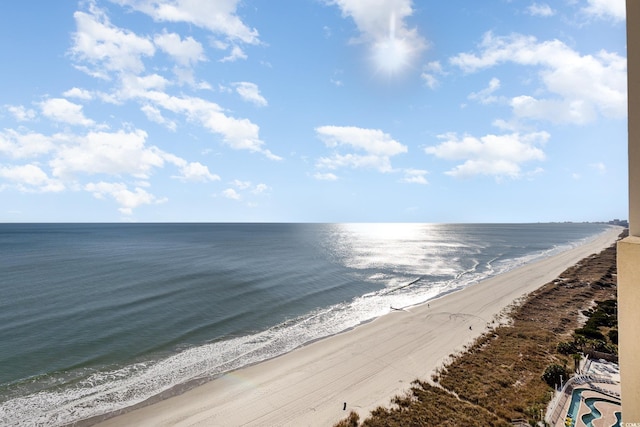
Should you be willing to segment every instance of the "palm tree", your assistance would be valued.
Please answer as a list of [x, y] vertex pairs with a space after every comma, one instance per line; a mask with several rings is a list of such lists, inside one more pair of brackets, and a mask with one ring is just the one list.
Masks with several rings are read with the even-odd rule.
[[576, 353], [572, 355], [572, 356], [574, 360], [574, 371], [579, 373], [580, 368], [580, 364], [582, 357], [582, 355], [578, 353]]

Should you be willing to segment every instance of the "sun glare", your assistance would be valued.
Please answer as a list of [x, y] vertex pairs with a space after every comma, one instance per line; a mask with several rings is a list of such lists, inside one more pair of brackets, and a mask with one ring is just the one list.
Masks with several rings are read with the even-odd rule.
[[374, 58], [377, 68], [381, 71], [389, 75], [399, 74], [401, 72], [409, 65], [410, 51], [409, 47], [404, 40], [390, 37], [389, 39], [377, 43], [374, 47]]
[[372, 58], [377, 70], [389, 76], [397, 75], [404, 71], [410, 64], [413, 50], [412, 47], [405, 38], [397, 38], [396, 33], [395, 13], [390, 15], [389, 32], [388, 37], [378, 41], [373, 45], [372, 52]]

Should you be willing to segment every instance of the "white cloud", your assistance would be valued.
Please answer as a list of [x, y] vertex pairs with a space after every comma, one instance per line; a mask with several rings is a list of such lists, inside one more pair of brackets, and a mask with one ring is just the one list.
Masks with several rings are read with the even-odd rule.
[[91, 192], [97, 199], [102, 199], [106, 196], [113, 198], [120, 206], [119, 210], [122, 214], [131, 215], [134, 209], [142, 205], [164, 203], [168, 199], [160, 199], [140, 187], [136, 187], [133, 191], [128, 189], [127, 185], [123, 183], [111, 183], [102, 181], [97, 183], [89, 183], [84, 186], [85, 190]]
[[606, 174], [607, 169], [605, 164], [601, 162], [598, 162], [596, 163], [588, 165], [595, 170], [601, 175]]
[[382, 172], [392, 172], [390, 157], [407, 152], [407, 147], [396, 141], [389, 135], [377, 129], [368, 129], [355, 127], [327, 126], [322, 126], [315, 129], [318, 136], [328, 147], [335, 148], [345, 147], [365, 152], [365, 154], [350, 154], [343, 155], [336, 153], [332, 157], [319, 159], [317, 166], [323, 168], [335, 169], [340, 167], [367, 168], [375, 168]]
[[520, 124], [514, 121], [507, 121], [503, 119], [497, 119], [492, 122], [492, 125], [503, 131], [516, 132], [521, 128]]
[[149, 120], [159, 124], [163, 125], [169, 129], [169, 130], [174, 131], [178, 128], [176, 122], [169, 120], [164, 117], [159, 109], [151, 105], [142, 105], [141, 109], [146, 116]]
[[91, 132], [84, 137], [80, 137], [60, 147], [50, 163], [54, 176], [58, 177], [69, 178], [78, 173], [92, 175], [96, 174], [119, 175], [131, 175], [144, 178], [148, 177], [153, 168], [162, 167], [164, 163], [162, 151], [155, 147], [145, 147], [147, 135], [145, 131], [137, 130], [132, 132], [119, 131], [114, 133], [102, 132]]
[[252, 193], [257, 194], [261, 194], [266, 193], [272, 189], [264, 183], [260, 183], [259, 185], [258, 183], [252, 191]]
[[0, 166], [0, 177], [10, 181], [14, 183], [20, 191], [29, 192], [59, 192], [65, 189], [64, 184], [58, 180], [50, 178], [39, 166], [31, 164], [24, 165]]
[[[85, 135], [78, 135], [71, 133], [60, 133], [50, 136], [32, 132], [24, 133], [9, 129], [0, 132], [0, 154], [13, 158], [35, 158], [47, 155], [51, 178], [43, 168], [41, 162], [24, 165], [0, 165], [0, 177], [11, 184], [0, 185], [0, 189], [14, 187], [23, 192], [58, 192], [70, 188], [82, 188], [93, 193], [96, 197], [111, 196], [121, 205], [120, 212], [131, 214], [133, 208], [141, 204], [164, 202], [140, 188], [152, 185], [148, 179], [156, 169], [162, 168], [169, 164], [178, 168], [179, 174], [172, 177], [185, 182], [209, 182], [221, 180], [218, 175], [211, 173], [208, 167], [198, 162], [190, 162], [153, 146], [146, 146], [147, 133], [142, 130], [109, 132], [90, 132]], [[82, 184], [86, 176], [105, 175], [121, 178], [133, 177], [137, 179], [136, 190], [129, 190], [125, 183], [110, 183], [102, 181], [98, 183]]]
[[527, 9], [527, 11], [530, 15], [535, 16], [547, 17], [552, 16], [556, 13], [548, 4], [544, 3], [532, 3]]
[[498, 98], [492, 94], [500, 88], [500, 80], [496, 78], [492, 78], [489, 83], [488, 87], [476, 93], [472, 93], [467, 97], [472, 100], [476, 100], [482, 104], [488, 104], [496, 102]]
[[227, 198], [234, 200], [241, 200], [241, 196], [233, 189], [230, 188], [223, 190], [222, 195]]
[[195, 97], [175, 97], [159, 91], [148, 91], [139, 95], [145, 99], [169, 111], [186, 115], [188, 119], [198, 122], [213, 133], [222, 135], [224, 143], [237, 150], [247, 150], [260, 153], [273, 160], [281, 160], [281, 157], [274, 155], [270, 150], [263, 148], [264, 143], [259, 137], [259, 127], [247, 119], [237, 119], [224, 114], [221, 107], [214, 103]]
[[341, 87], [344, 86], [344, 82], [342, 81], [341, 77], [344, 73], [345, 72], [341, 69], [336, 69], [333, 73], [333, 77], [329, 79], [330, 82], [337, 87]]
[[87, 90], [75, 87], [71, 89], [64, 92], [63, 95], [68, 98], [75, 98], [85, 100], [92, 100], [94, 97], [93, 93]]
[[215, 49], [224, 50], [228, 49], [230, 46], [230, 44], [222, 41], [213, 39], [214, 40], [210, 40], [209, 45]]
[[391, 156], [407, 152], [407, 147], [396, 141], [389, 135], [378, 129], [370, 129], [347, 126], [322, 126], [315, 129], [318, 135], [325, 143], [328, 147], [348, 146], [368, 152], [376, 155]]
[[[150, 39], [111, 24], [105, 12], [97, 7], [94, 2], [88, 2], [88, 12], [75, 13], [77, 28], [71, 53], [76, 61], [83, 61], [90, 65], [82, 64], [77, 65], [98, 78], [115, 78], [117, 83], [115, 90], [108, 94], [96, 94], [103, 101], [119, 105], [131, 100], [141, 103], [141, 108], [148, 119], [165, 126], [171, 130], [177, 130], [178, 123], [168, 112], [185, 116], [187, 120], [197, 123], [213, 133], [222, 136], [222, 142], [234, 149], [261, 153], [271, 160], [282, 160], [265, 147], [259, 136], [259, 127], [247, 119], [231, 117], [217, 104], [201, 98], [185, 96], [177, 97], [164, 92], [175, 83], [156, 73], [145, 75], [143, 58], [154, 56], [156, 47]], [[185, 22], [201, 26], [210, 30], [226, 34], [231, 43], [258, 43], [257, 33], [250, 30], [243, 32], [234, 22], [242, 24], [235, 15], [237, 1], [223, 0], [215, 2], [196, 0], [179, 0], [164, 2], [153, 0], [113, 0], [122, 5], [126, 5], [148, 14], [158, 21]], [[158, 47], [176, 59], [178, 64], [173, 71], [178, 77], [178, 83], [188, 83], [198, 88], [211, 88], [207, 83], [197, 83], [188, 65], [204, 59], [203, 47], [194, 39], [165, 31], [155, 36], [154, 40]], [[238, 92], [246, 99], [259, 105], [266, 105], [266, 100], [261, 96], [257, 87], [242, 81], [237, 87]], [[73, 90], [73, 94], [81, 95], [79, 91]], [[230, 43], [220, 43], [226, 47]]]
[[182, 85], [186, 84], [199, 89], [210, 88], [207, 82], [196, 82], [194, 72], [195, 71], [191, 68], [176, 66], [173, 68], [173, 72], [177, 79], [178, 84]]
[[332, 173], [316, 173], [315, 175], [314, 173], [314, 178], [318, 180], [335, 181], [339, 178], [334, 174]]
[[522, 176], [521, 165], [531, 161], [541, 161], [545, 159], [544, 152], [537, 146], [544, 145], [551, 135], [545, 132], [537, 132], [522, 135], [517, 133], [502, 135], [488, 135], [478, 138], [466, 134], [461, 140], [456, 134], [446, 134], [439, 137], [445, 141], [436, 146], [426, 147], [425, 152], [440, 158], [448, 160], [462, 160], [465, 161], [446, 173], [456, 177], [469, 177], [477, 175], [487, 175], [499, 178], [503, 177], [518, 178]]
[[415, 28], [411, 29], [407, 26], [406, 19], [413, 14], [412, 0], [325, 0], [329, 4], [333, 4], [339, 6], [344, 17], [352, 17], [361, 35], [360, 39], [353, 41], [367, 43], [371, 50], [371, 57], [379, 71], [389, 74], [393, 74], [401, 72], [409, 66], [427, 46], [427, 42], [420, 36]]
[[252, 184], [250, 181], [241, 181], [237, 179], [235, 179], [232, 183], [233, 185], [242, 190], [250, 188]]
[[143, 56], [154, 56], [155, 48], [153, 44], [148, 38], [139, 36], [131, 31], [113, 26], [105, 13], [93, 4], [90, 4], [89, 13], [78, 11], [74, 13], [77, 29], [73, 36], [74, 44], [69, 52], [78, 60], [86, 61], [92, 65], [93, 69], [83, 66], [78, 68], [94, 76], [106, 78], [109, 72], [128, 72], [139, 73], [144, 71]]
[[209, 171], [208, 167], [198, 162], [192, 162], [187, 164], [181, 168], [182, 175], [182, 179], [186, 181], [208, 182], [209, 181], [220, 181], [220, 176], [213, 174]]
[[623, 21], [626, 17], [626, 7], [625, 0], [587, 0], [588, 5], [582, 11], [595, 17], [612, 19], [616, 21]]
[[146, 146], [147, 133], [140, 130], [129, 132], [120, 131], [111, 133], [105, 132], [92, 132], [82, 137], [70, 137], [67, 142], [58, 148], [53, 158], [49, 163], [52, 169], [54, 176], [65, 179], [73, 179], [78, 175], [92, 175], [101, 174], [113, 176], [132, 176], [137, 178], [146, 179], [151, 175], [154, 169], [163, 168], [167, 162], [179, 168], [180, 174], [174, 177], [183, 181], [200, 182], [218, 181], [220, 177], [210, 172], [208, 167], [198, 162], [189, 162], [177, 156], [165, 152], [154, 146]]
[[214, 1], [208, 0], [111, 0], [116, 3], [129, 6], [150, 16], [155, 20], [161, 22], [185, 22], [208, 30], [235, 42], [241, 42], [251, 44], [259, 44], [259, 38], [258, 31], [245, 25], [235, 12], [240, 0], [218, 0]]
[[167, 33], [166, 31], [161, 34], [156, 34], [154, 37], [154, 43], [161, 49], [172, 57], [179, 64], [184, 67], [191, 66], [197, 62], [205, 60], [204, 51], [201, 44], [191, 37], [187, 37], [183, 40], [178, 33]]
[[222, 93], [233, 93], [233, 89], [228, 86], [222, 85], [224, 84], [219, 84], [218, 87], [218, 91]]
[[597, 116], [596, 111], [591, 104], [582, 100], [576, 100], [564, 99], [566, 100], [545, 99], [539, 100], [530, 96], [517, 96], [511, 100], [510, 104], [516, 117], [539, 120], [546, 120], [555, 123], [566, 123], [583, 124], [594, 120]]
[[36, 118], [36, 112], [31, 109], [27, 109], [23, 106], [18, 106], [6, 105], [5, 107], [14, 117], [18, 121], [27, 121], [32, 120]]
[[8, 129], [4, 131], [0, 131], [0, 153], [4, 153], [14, 158], [25, 158], [36, 157], [50, 152], [55, 149], [54, 139], [39, 133], [20, 133], [12, 129]]
[[616, 53], [610, 53], [603, 50], [594, 55], [581, 55], [558, 40], [539, 42], [534, 38], [516, 34], [504, 37], [497, 37], [489, 32], [484, 37], [480, 45], [480, 54], [463, 53], [451, 58], [451, 63], [470, 73], [482, 69], [509, 62], [525, 66], [540, 67], [539, 76], [544, 90], [538, 98], [528, 95], [522, 95], [512, 98], [511, 104], [515, 116], [520, 118], [579, 124], [589, 122], [601, 115], [608, 118], [626, 118], [626, 59]]
[[[212, 40], [211, 44], [218, 49], [230, 50], [229, 54], [219, 61], [224, 62], [231, 62], [247, 58], [246, 54], [239, 45], [243, 43], [253, 45], [260, 44], [259, 32], [254, 28], [250, 28], [242, 22], [236, 13], [240, 0], [197, 1], [191, 0], [111, 0], [115, 3], [135, 9], [150, 16], [155, 20], [161, 22], [184, 22], [210, 31], [228, 41]], [[188, 37], [188, 45], [182, 44], [182, 48], [187, 47], [189, 52], [188, 58], [192, 62], [198, 48], [195, 41], [191, 42]], [[172, 45], [173, 52], [180, 53], [173, 47], [178, 47], [173, 40]]]
[[237, 82], [232, 84], [236, 87], [236, 91], [243, 99], [256, 105], [261, 107], [268, 105], [267, 100], [261, 95], [258, 87], [255, 83], [247, 82]]
[[404, 176], [401, 182], [406, 183], [412, 183], [424, 185], [429, 184], [425, 177], [429, 172], [425, 170], [415, 169], [406, 169], [402, 172], [404, 172]]
[[43, 115], [54, 121], [74, 125], [87, 126], [91, 126], [96, 123], [94, 121], [89, 119], [84, 116], [82, 105], [73, 103], [63, 98], [52, 98], [44, 101], [39, 104]]
[[[141, 76], [129, 74], [122, 76], [121, 87], [115, 95], [114, 102], [122, 102], [129, 99], [133, 99], [143, 103], [142, 110], [149, 120], [165, 125], [171, 130], [175, 130], [177, 126], [175, 122], [165, 117], [158, 107], [176, 114], [183, 114], [189, 120], [199, 123], [211, 132], [222, 136], [222, 142], [234, 149], [258, 152], [273, 160], [281, 160], [281, 158], [264, 147], [264, 143], [259, 136], [259, 127], [247, 119], [239, 119], [225, 115], [223, 108], [217, 104], [198, 97], [180, 97], [172, 96], [164, 92], [168, 82], [165, 78], [156, 74]], [[259, 92], [252, 95], [260, 97]], [[260, 102], [259, 98], [255, 98], [255, 102]], [[250, 90], [244, 93], [247, 97]]]
[[[228, 188], [222, 191], [221, 195], [226, 198], [238, 201], [244, 200], [247, 196], [251, 197], [251, 194], [259, 196], [268, 194], [271, 189], [268, 185], [261, 183], [254, 186], [250, 181], [243, 181], [236, 179], [230, 183], [239, 190], [232, 188]], [[251, 207], [255, 207], [258, 205], [251, 201], [247, 202], [247, 206]]]
[[349, 154], [344, 155], [338, 154], [334, 154], [333, 156], [320, 158], [316, 163], [317, 168], [331, 169], [333, 170], [344, 167], [377, 169], [381, 172], [392, 172], [393, 170], [389, 158], [385, 156], [371, 155]]
[[163, 159], [179, 168], [181, 175], [171, 176], [184, 182], [205, 182], [218, 181], [221, 179], [218, 175], [211, 173], [208, 167], [198, 162], [189, 162], [177, 156], [168, 153], [160, 152]]
[[226, 56], [219, 60], [219, 62], [234, 62], [241, 59], [244, 60], [248, 58], [248, 57], [244, 51], [238, 46], [233, 46], [229, 55]]
[[429, 88], [434, 89], [438, 86], [439, 82], [435, 76], [431, 74], [422, 72], [421, 77], [425, 82], [425, 83]]
[[120, 87], [116, 95], [119, 101], [124, 101], [130, 99], [145, 98], [148, 92], [153, 91], [164, 91], [169, 82], [165, 77], [155, 74], [141, 76], [130, 74], [121, 76]]
[[445, 74], [442, 67], [441, 63], [438, 61], [433, 61], [426, 64], [423, 68], [423, 72], [421, 73], [421, 77], [429, 88], [435, 89], [439, 84], [438, 76]]

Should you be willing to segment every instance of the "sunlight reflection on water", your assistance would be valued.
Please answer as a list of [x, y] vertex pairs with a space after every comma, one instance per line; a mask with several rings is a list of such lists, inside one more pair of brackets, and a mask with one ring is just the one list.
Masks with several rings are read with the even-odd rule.
[[468, 248], [470, 254], [477, 253], [477, 249], [453, 240], [447, 229], [438, 224], [390, 223], [370, 223], [365, 224], [333, 224], [325, 242], [328, 248], [345, 266], [357, 269], [392, 268], [398, 272], [410, 275], [451, 275], [460, 270], [459, 256], [448, 257], [447, 255], [459, 252], [461, 248]]

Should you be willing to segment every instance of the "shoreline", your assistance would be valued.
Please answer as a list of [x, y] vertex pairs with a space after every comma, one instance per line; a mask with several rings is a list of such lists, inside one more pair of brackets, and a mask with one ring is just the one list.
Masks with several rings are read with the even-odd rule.
[[344, 332], [306, 344], [286, 354], [233, 371], [195, 387], [184, 385], [189, 390], [180, 394], [170, 390], [152, 399], [153, 403], [145, 402], [119, 411], [118, 415], [109, 414], [78, 422], [73, 425], [119, 426], [124, 425], [156, 426], [163, 425], [331, 425], [347, 416], [352, 409], [365, 419], [375, 407], [389, 405], [391, 399], [409, 389], [412, 380], [426, 378], [452, 354], [457, 352], [484, 332], [492, 320], [514, 301], [554, 279], [567, 268], [589, 255], [600, 251], [616, 241], [621, 229], [612, 227], [588, 242], [547, 258], [525, 265], [457, 291], [441, 296], [426, 303], [398, 310]]

